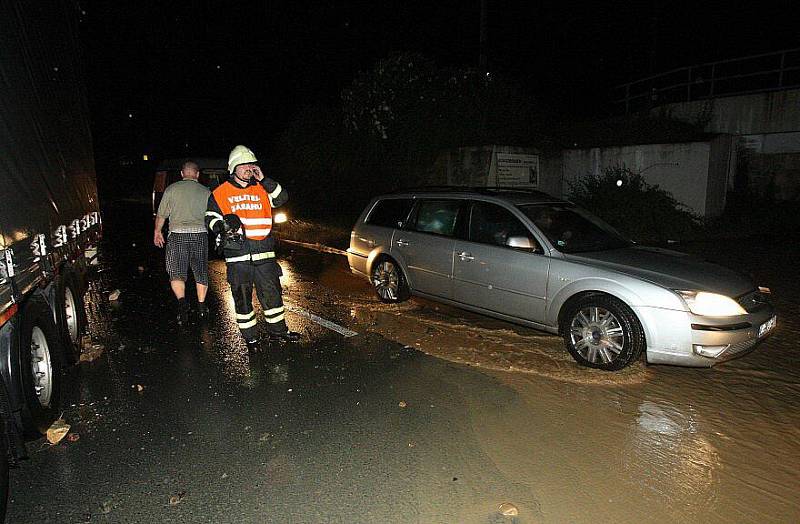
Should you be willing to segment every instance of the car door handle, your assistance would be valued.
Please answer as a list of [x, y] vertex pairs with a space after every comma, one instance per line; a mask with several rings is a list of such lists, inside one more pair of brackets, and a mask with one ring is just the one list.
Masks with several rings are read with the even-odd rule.
[[409, 245], [411, 243], [403, 239], [398, 239], [396, 242], [397, 245], [401, 247], [404, 247]]
[[470, 261], [474, 260], [474, 256], [467, 252], [462, 252], [458, 254], [458, 256], [461, 260], [462, 261]]

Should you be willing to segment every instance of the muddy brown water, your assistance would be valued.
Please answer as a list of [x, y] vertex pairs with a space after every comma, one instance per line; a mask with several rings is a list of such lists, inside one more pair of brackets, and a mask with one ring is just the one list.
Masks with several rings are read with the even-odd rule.
[[476, 437], [496, 466], [511, 478], [524, 478], [534, 487], [540, 502], [538, 520], [549, 522], [800, 522], [800, 360], [796, 343], [800, 325], [796, 318], [800, 288], [792, 275], [794, 255], [767, 242], [748, 246], [738, 242], [734, 253], [713, 245], [700, 243], [682, 248], [749, 273], [761, 284], [772, 287], [780, 321], [776, 332], [747, 356], [709, 369], [649, 366], [642, 361], [617, 374], [579, 368], [565, 351], [560, 338], [417, 298], [398, 305], [378, 304], [365, 284], [355, 284], [330, 267], [319, 274], [358, 325], [434, 356], [483, 370], [517, 393], [512, 403], [490, 406], [470, 395], [470, 414]]

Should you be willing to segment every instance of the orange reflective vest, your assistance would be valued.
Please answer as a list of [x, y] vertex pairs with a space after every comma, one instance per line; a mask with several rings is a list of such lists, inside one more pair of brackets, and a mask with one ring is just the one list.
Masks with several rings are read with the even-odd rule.
[[223, 183], [213, 191], [213, 196], [223, 215], [230, 214], [236, 214], [241, 220], [245, 236], [252, 240], [265, 240], [272, 230], [272, 208], [269, 195], [264, 187], [260, 184], [248, 186], [243, 188], [231, 183]]

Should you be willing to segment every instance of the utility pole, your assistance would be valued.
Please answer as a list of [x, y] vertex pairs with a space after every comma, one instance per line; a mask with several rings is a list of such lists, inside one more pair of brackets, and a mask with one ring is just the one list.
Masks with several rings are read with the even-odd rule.
[[487, 26], [486, 22], [487, 16], [487, 0], [480, 0], [480, 30], [479, 43], [480, 47], [479, 54], [479, 67], [482, 72], [486, 72], [488, 69], [488, 64], [486, 44], [487, 44]]

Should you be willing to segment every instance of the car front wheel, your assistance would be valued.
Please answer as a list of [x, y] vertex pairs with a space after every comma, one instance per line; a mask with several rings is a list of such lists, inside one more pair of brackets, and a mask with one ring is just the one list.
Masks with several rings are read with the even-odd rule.
[[580, 298], [570, 305], [563, 316], [561, 328], [567, 350], [580, 365], [610, 371], [623, 369], [638, 359], [646, 345], [643, 329], [635, 314], [626, 304], [616, 298], [606, 295], [591, 295]]

